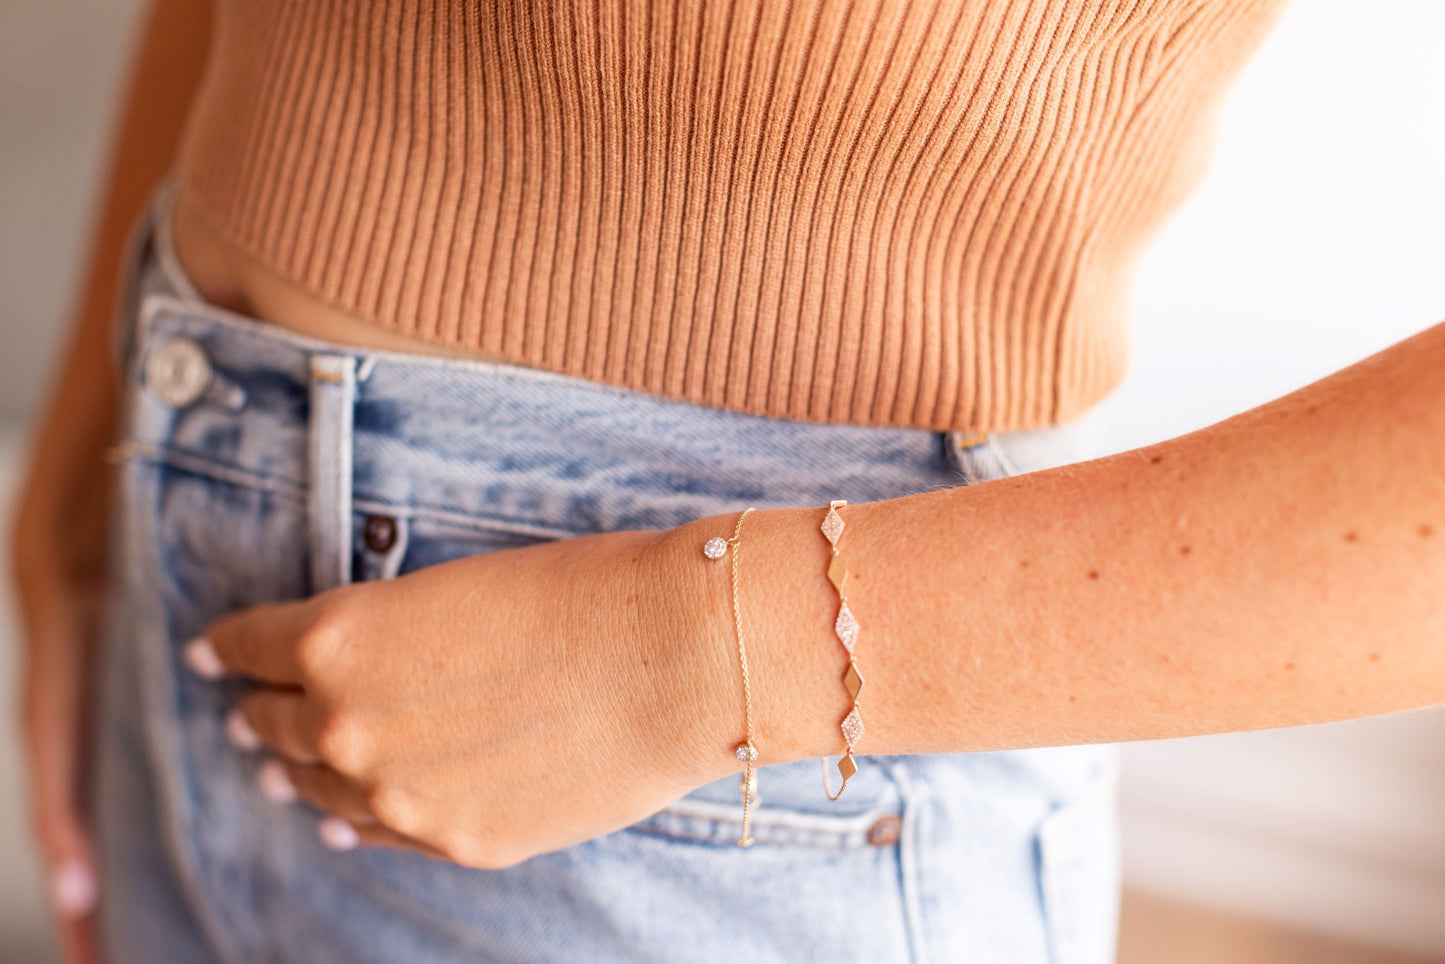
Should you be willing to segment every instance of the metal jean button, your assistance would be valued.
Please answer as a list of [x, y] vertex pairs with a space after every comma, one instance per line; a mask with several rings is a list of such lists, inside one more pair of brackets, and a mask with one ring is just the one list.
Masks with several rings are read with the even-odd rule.
[[901, 835], [901, 818], [896, 815], [885, 815], [876, 820], [869, 828], [867, 832], [867, 839], [869, 844], [875, 846], [888, 846], [898, 842]]
[[189, 405], [198, 399], [210, 386], [213, 373], [208, 357], [200, 345], [190, 338], [176, 336], [167, 339], [150, 352], [145, 365], [145, 381], [166, 404], [177, 408]]
[[367, 548], [374, 552], [383, 553], [392, 548], [396, 541], [397, 533], [396, 521], [392, 517], [381, 515], [371, 515], [366, 518], [363, 528], [363, 537]]

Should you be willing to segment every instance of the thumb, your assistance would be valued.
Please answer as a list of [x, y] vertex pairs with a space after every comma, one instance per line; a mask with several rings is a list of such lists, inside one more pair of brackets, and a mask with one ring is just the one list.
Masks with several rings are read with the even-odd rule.
[[51, 901], [58, 915], [67, 919], [85, 918], [93, 911], [97, 902], [98, 892], [95, 864], [87, 836], [75, 814], [55, 806], [40, 816], [38, 833], [49, 870], [49, 892]]
[[68, 964], [94, 964], [99, 960], [92, 923], [99, 896], [97, 866], [82, 804], [81, 768], [84, 750], [81, 739], [83, 712], [79, 679], [68, 673], [55, 673], [54, 659], [40, 659], [42, 672], [31, 673], [26, 690], [26, 743], [30, 761], [30, 807], [33, 832], [49, 872], [49, 897], [58, 922], [63, 959]]
[[50, 872], [50, 895], [55, 909], [62, 918], [79, 918], [88, 915], [97, 903], [98, 891], [94, 854], [82, 805], [83, 787], [85, 696], [84, 650], [78, 643], [76, 632], [46, 634], [48, 646], [31, 649], [24, 698], [24, 728], [30, 764], [30, 810], [33, 831]]

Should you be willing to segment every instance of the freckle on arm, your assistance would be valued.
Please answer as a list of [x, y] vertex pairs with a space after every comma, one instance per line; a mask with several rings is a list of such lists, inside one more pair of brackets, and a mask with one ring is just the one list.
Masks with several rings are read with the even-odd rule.
[[1358, 533], [1354, 531], [1348, 531], [1343, 536], [1343, 541], [1352, 543], [1358, 541]]
[[1096, 570], [1090, 570], [1087, 574], [1088, 578], [1092, 580], [1096, 580], [1100, 578], [1100, 573]]

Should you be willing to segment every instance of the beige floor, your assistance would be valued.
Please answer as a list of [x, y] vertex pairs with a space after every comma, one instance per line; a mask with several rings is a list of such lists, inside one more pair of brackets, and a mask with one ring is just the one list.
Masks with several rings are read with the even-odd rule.
[[1271, 923], [1126, 891], [1121, 917], [1118, 964], [1323, 964], [1429, 964], [1445, 958], [1423, 957], [1344, 943], [1290, 929]]

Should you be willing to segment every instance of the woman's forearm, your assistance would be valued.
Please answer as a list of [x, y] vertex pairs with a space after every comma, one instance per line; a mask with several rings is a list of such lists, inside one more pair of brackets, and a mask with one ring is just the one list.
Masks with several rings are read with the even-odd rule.
[[89, 237], [89, 250], [72, 311], [69, 343], [31, 447], [29, 471], [17, 506], [12, 549], [18, 579], [57, 567], [96, 569], [103, 561], [107, 478], [102, 453], [112, 438], [117, 389], [110, 343], [124, 244], [152, 191], [171, 166], [191, 96], [201, 76], [210, 26], [210, 5], [186, 0], [155, 0], [143, 23], [127, 89], [112, 135], [109, 159]]
[[[847, 598], [862, 628], [856, 653], [865, 684], [858, 700], [866, 728], [860, 753], [952, 752], [1156, 738], [1340, 720], [1445, 702], [1445, 325], [1438, 325], [1357, 364], [1256, 409], [1161, 444], [1025, 475], [842, 509], [848, 527], [839, 545], [850, 573]], [[749, 652], [758, 744], [774, 762], [842, 751], [838, 725], [850, 703], [841, 681], [847, 658], [831, 631], [837, 596], [824, 575], [829, 551], [817, 528], [823, 508], [755, 512], [743, 538], [742, 610]], [[730, 533], [733, 517], [715, 517], [675, 530], [668, 553], [685, 582], [678, 599], [695, 601], [693, 625], [716, 668], [700, 709], [719, 722], [721, 744], [742, 730], [742, 711], [728, 581], [724, 569], [686, 563], [708, 536]]]

